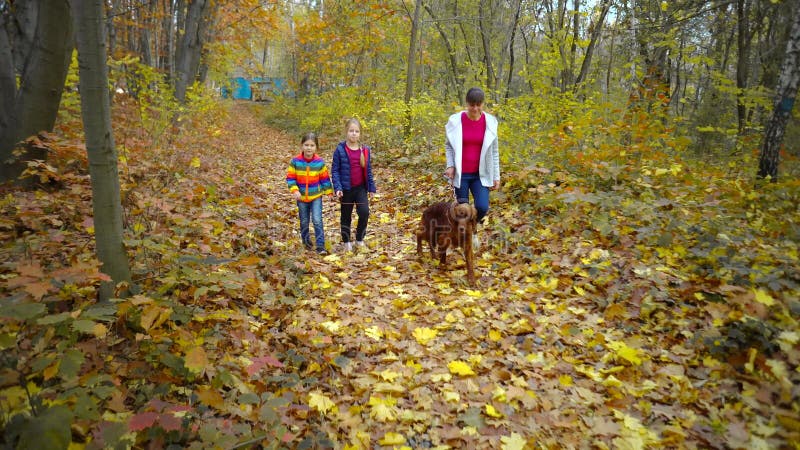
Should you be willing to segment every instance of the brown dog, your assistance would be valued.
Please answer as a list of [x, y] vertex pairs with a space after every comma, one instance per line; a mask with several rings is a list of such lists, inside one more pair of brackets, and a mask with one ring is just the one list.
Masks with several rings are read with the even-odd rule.
[[419, 228], [416, 232], [417, 244], [417, 254], [422, 255], [422, 241], [428, 241], [432, 258], [436, 258], [435, 254], [438, 250], [440, 266], [444, 267], [446, 263], [446, 252], [449, 247], [461, 247], [464, 251], [468, 280], [471, 286], [475, 286], [473, 243], [473, 236], [475, 232], [477, 213], [475, 207], [467, 203], [460, 203], [454, 202], [437, 202], [424, 210]]

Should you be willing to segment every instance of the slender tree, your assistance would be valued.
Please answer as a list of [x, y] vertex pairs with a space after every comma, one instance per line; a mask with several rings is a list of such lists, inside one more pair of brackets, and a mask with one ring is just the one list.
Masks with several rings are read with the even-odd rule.
[[409, 44], [409, 49], [407, 62], [406, 85], [404, 100], [407, 105], [409, 103], [413, 94], [413, 84], [415, 69], [417, 46], [417, 37], [419, 26], [420, 14], [422, 7], [422, 0], [416, 0], [414, 10], [412, 15]]
[[458, 102], [463, 98], [462, 89], [464, 83], [463, 78], [463, 72], [458, 70], [458, 64], [456, 58], [456, 51], [453, 47], [451, 41], [437, 16], [426, 1], [422, 4], [430, 16], [438, 33], [441, 38], [446, 51], [450, 67], [450, 74], [455, 92], [455, 98]]
[[603, 29], [605, 18], [611, 7], [611, 0], [602, 0], [600, 4], [600, 10], [597, 19], [590, 24], [589, 31], [591, 37], [584, 56], [579, 73], [575, 81], [574, 88], [576, 89], [587, 79], [593, 55]]
[[491, 38], [490, 34], [491, 32], [490, 19], [492, 6], [488, 0], [480, 0], [479, 7], [479, 15], [478, 22], [482, 45], [483, 45], [483, 60], [486, 72], [486, 86], [490, 91], [494, 91], [495, 87], [496, 78], [494, 73], [492, 53], [490, 44]]
[[796, 4], [793, 20], [786, 48], [786, 53], [779, 78], [772, 117], [767, 124], [759, 158], [758, 178], [770, 177], [772, 182], [777, 182], [780, 150], [783, 139], [786, 125], [791, 113], [800, 83], [800, 8]]
[[123, 242], [122, 212], [116, 150], [112, 133], [105, 33], [103, 17], [103, 0], [71, 0], [77, 40], [82, 116], [90, 169], [96, 246], [98, 258], [102, 264], [102, 271], [111, 277], [112, 281], [101, 284], [100, 296], [101, 302], [113, 297], [115, 283], [131, 281], [129, 264]]

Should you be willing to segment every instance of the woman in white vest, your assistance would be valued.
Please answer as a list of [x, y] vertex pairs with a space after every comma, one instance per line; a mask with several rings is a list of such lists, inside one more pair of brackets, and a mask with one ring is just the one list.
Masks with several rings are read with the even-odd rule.
[[446, 134], [445, 150], [447, 167], [445, 173], [455, 188], [456, 199], [460, 203], [469, 202], [469, 194], [471, 193], [476, 210], [478, 223], [481, 223], [489, 208], [489, 191], [499, 189], [500, 185], [500, 177], [498, 139], [498, 122], [494, 116], [483, 111], [485, 93], [479, 88], [473, 87], [466, 93], [466, 110], [450, 116], [445, 128]]

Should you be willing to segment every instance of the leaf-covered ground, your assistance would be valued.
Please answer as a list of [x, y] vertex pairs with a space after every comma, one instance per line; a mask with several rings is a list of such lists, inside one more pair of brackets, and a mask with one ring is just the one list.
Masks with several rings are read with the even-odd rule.
[[[197, 447], [391, 448], [797, 448], [800, 437], [797, 241], [784, 235], [772, 242], [703, 229], [698, 223], [739, 220], [738, 216], [724, 216], [719, 192], [665, 194], [652, 180], [643, 192], [662, 192], [654, 197], [624, 198], [576, 187], [569, 178], [534, 165], [506, 175], [506, 187], [493, 195], [489, 223], [480, 230], [479, 288], [468, 288], [462, 256], [452, 252], [445, 270], [426, 255], [418, 258], [412, 232], [425, 205], [451, 196], [441, 177], [442, 160], [400, 159], [390, 150], [375, 150], [375, 174], [380, 194], [372, 201], [367, 250], [346, 254], [338, 247], [338, 204], [326, 198], [324, 218], [331, 255], [324, 257], [300, 249], [295, 206], [284, 183], [286, 165], [299, 146], [296, 138], [266, 126], [254, 108], [240, 104], [167, 133], [155, 151], [134, 127], [118, 132], [128, 241], [139, 295], [104, 306], [94, 305], [94, 290], [101, 276], [92, 257], [90, 191], [79, 145], [50, 136], [60, 170], [39, 166], [40, 190], [8, 190], [2, 201], [2, 275], [0, 395], [5, 444], [56, 443], [71, 440], [75, 446]], [[67, 436], [43, 438], [36, 430], [72, 422]], [[336, 140], [322, 140], [322, 155], [329, 159]]]

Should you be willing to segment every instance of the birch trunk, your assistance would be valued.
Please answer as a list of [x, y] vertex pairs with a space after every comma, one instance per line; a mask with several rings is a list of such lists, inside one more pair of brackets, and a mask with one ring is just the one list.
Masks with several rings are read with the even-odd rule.
[[800, 83], [800, 7], [796, 6], [790, 33], [787, 43], [786, 53], [779, 78], [772, 117], [767, 124], [764, 138], [759, 158], [758, 178], [770, 178], [773, 183], [777, 181], [780, 151], [785, 131], [786, 124], [790, 116]]

